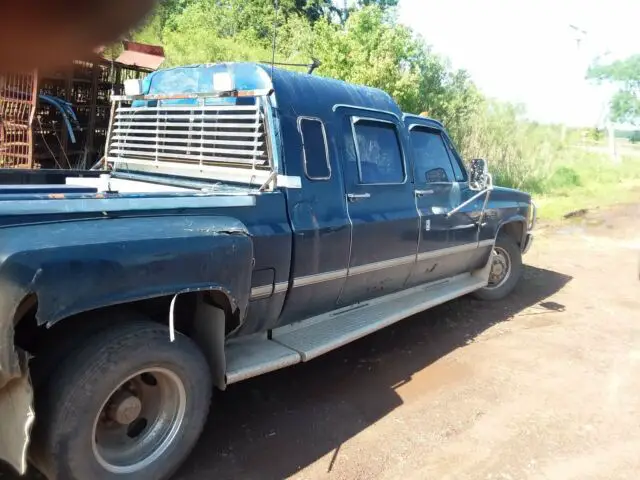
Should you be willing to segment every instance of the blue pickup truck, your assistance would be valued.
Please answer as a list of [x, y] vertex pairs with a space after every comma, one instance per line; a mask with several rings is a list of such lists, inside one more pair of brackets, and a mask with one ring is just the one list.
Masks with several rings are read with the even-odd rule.
[[531, 245], [536, 209], [527, 193], [493, 186], [485, 161], [475, 159], [467, 170], [441, 122], [402, 112], [390, 96], [379, 90], [250, 63], [230, 63], [159, 70], [142, 81], [128, 81], [124, 96], [114, 96], [104, 158], [94, 169], [85, 171], [2, 171], [0, 180], [0, 457], [24, 474], [28, 460], [49, 479], [165, 479], [173, 473], [196, 443], [208, 413], [213, 387], [223, 390], [230, 384], [311, 359], [428, 308], [467, 294], [492, 301], [510, 294], [520, 277], [523, 255]]

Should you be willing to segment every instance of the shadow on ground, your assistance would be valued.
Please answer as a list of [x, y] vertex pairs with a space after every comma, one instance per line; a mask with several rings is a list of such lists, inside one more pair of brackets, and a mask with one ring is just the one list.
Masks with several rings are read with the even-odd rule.
[[338, 453], [340, 445], [402, 404], [395, 388], [410, 381], [414, 373], [420, 371], [453, 350], [465, 345], [491, 326], [507, 320], [525, 308], [536, 305], [545, 310], [561, 310], [564, 306], [544, 300], [562, 288], [571, 278], [561, 273], [526, 266], [523, 280], [517, 289], [508, 299], [497, 302], [482, 302], [466, 297], [429, 310], [310, 362], [232, 386], [224, 393], [218, 396], [205, 431], [193, 454], [175, 478], [181, 480], [198, 480], [205, 478], [283, 479], [331, 452]]
[[[467, 344], [491, 326], [506, 321], [525, 308], [536, 305], [547, 311], [561, 311], [565, 306], [546, 299], [564, 287], [572, 278], [553, 271], [525, 266], [524, 278], [510, 298], [496, 302], [483, 302], [467, 297], [450, 302], [415, 316], [310, 362], [231, 386], [226, 392], [217, 395], [205, 430], [192, 455], [175, 477], [176, 480], [200, 480], [204, 478], [283, 479], [331, 452], [336, 455], [343, 443], [403, 404], [395, 388], [411, 381], [413, 375], [454, 350]], [[10, 480], [14, 477], [0, 469], [0, 479]], [[440, 386], [442, 382], [436, 381], [433, 388]]]

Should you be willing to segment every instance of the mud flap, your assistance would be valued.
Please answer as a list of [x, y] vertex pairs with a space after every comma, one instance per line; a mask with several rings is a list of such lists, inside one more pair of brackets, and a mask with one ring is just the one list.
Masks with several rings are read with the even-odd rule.
[[33, 399], [33, 390], [28, 372], [28, 358], [24, 352], [19, 352], [20, 358], [21, 376], [10, 381], [0, 390], [0, 458], [9, 464], [22, 475], [26, 473], [27, 467], [27, 450], [29, 443], [31, 429], [35, 419], [35, 414], [32, 407]]

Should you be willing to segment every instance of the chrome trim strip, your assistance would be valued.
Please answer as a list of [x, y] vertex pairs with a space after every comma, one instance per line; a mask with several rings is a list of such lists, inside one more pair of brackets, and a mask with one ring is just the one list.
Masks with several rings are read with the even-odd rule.
[[354, 105], [344, 104], [334, 104], [332, 108], [333, 112], [335, 112], [341, 108], [346, 108], [358, 110], [378, 113], [391, 115], [400, 121], [400, 117], [394, 112], [377, 109], [372, 108], [368, 108]]
[[472, 243], [460, 245], [452, 247], [425, 252], [418, 254], [418, 262], [430, 259], [448, 255], [470, 251], [474, 250], [483, 246], [493, 245], [493, 240], [484, 245], [487, 241], [477, 243]]
[[250, 300], [256, 300], [270, 297], [275, 294], [284, 293], [288, 288], [290, 282], [281, 282], [274, 285], [272, 284], [265, 285], [258, 287], [252, 287], [251, 292]]
[[273, 292], [273, 286], [274, 285], [270, 284], [269, 285], [265, 285], [260, 287], [253, 287], [251, 290], [251, 300], [271, 296]]
[[311, 285], [328, 281], [338, 280], [347, 277], [348, 269], [342, 269], [340, 270], [330, 271], [328, 272], [295, 278], [293, 282], [293, 286], [296, 287]]
[[75, 213], [102, 213], [106, 216], [109, 212], [122, 211], [161, 210], [190, 208], [197, 209], [219, 207], [246, 207], [255, 206], [256, 198], [252, 195], [220, 195], [187, 193], [187, 195], [180, 193], [148, 196], [130, 195], [120, 195], [98, 194], [103, 198], [83, 196], [82, 198], [71, 198], [40, 200], [3, 200], [10, 202], [10, 208], [3, 215], [12, 216], [34, 214]]
[[288, 290], [289, 284], [289, 282], [280, 282], [275, 285], [274, 293], [281, 293], [287, 290]]
[[[312, 275], [297, 277], [293, 279], [293, 287], [303, 287], [325, 282], [343, 279], [349, 276], [362, 274], [409, 264], [416, 262], [416, 255], [401, 257], [339, 270], [330, 271]], [[473, 250], [480, 247], [491, 246], [494, 244], [493, 240], [485, 240], [477, 244], [471, 243], [443, 249], [427, 252], [417, 255], [418, 261]], [[289, 285], [288, 282], [280, 282], [275, 285], [275, 289], [272, 285], [266, 285], [259, 287], [253, 287], [251, 290], [251, 299], [263, 298], [286, 291]]]
[[398, 266], [414, 263], [416, 259], [416, 255], [412, 255], [403, 257], [367, 264], [349, 268], [349, 276], [367, 273], [388, 268], [392, 268]]

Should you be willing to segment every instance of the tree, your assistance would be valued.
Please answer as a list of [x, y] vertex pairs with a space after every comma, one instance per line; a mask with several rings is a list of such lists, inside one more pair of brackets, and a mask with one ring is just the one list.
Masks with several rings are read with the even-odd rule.
[[613, 83], [618, 87], [618, 91], [614, 95], [611, 102], [611, 108], [612, 120], [616, 122], [625, 122], [636, 123], [640, 118], [640, 54], [628, 58], [624, 60], [618, 60], [606, 65], [595, 65], [590, 68], [588, 72], [588, 78]]

